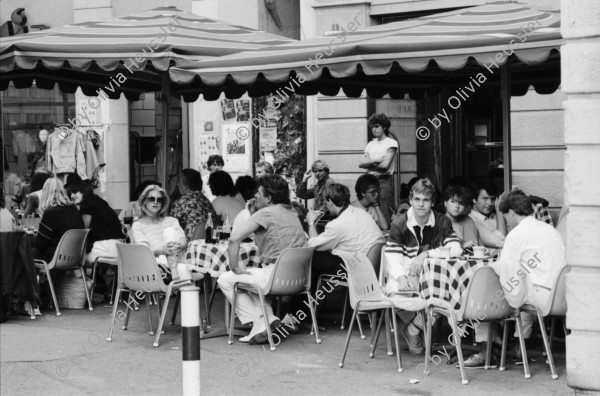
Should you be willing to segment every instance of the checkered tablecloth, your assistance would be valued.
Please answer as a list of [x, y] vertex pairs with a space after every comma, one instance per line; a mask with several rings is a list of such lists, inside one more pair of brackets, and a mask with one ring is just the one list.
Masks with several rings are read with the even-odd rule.
[[[203, 240], [196, 240], [189, 243], [187, 249], [185, 256], [185, 260], [186, 264], [193, 264], [193, 265], [210, 269], [209, 273], [213, 277], [217, 277], [223, 273], [230, 270], [228, 252], [228, 245], [212, 244], [205, 244]], [[256, 245], [252, 244], [241, 244], [239, 252], [239, 264], [248, 267], [259, 267], [260, 259]]]
[[536, 204], [534, 208], [534, 215], [536, 219], [547, 223], [553, 226], [554, 226], [552, 218], [547, 208], [548, 207], [545, 207], [541, 204]]
[[465, 291], [474, 272], [479, 267], [489, 265], [495, 259], [452, 259], [448, 260], [435, 258], [429, 258], [424, 260], [423, 270], [420, 275], [419, 279], [421, 296], [425, 299], [433, 297], [440, 298], [448, 302], [457, 310], [460, 308], [461, 296]]

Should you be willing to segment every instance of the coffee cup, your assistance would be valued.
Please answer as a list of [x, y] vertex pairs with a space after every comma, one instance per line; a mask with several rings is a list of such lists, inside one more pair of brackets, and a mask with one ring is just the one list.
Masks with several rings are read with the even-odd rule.
[[485, 257], [489, 253], [488, 249], [483, 246], [473, 246], [472, 248], [474, 257]]

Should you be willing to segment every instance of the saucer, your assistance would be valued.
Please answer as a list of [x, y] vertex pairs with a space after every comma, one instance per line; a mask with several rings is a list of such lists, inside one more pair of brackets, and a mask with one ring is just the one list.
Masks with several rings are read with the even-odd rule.
[[488, 255], [478, 256], [470, 255], [465, 256], [469, 259], [488, 259], [491, 257]]

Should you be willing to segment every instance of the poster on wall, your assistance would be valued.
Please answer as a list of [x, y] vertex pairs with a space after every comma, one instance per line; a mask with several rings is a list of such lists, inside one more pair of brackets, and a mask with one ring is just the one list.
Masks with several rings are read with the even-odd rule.
[[223, 120], [226, 121], [230, 120], [235, 121], [236, 119], [236, 110], [235, 108], [233, 99], [222, 99], [220, 103], [221, 104], [221, 108], [222, 116]]
[[196, 141], [196, 164], [199, 164], [200, 169], [202, 169], [202, 173], [207, 170], [207, 161], [210, 155], [221, 154], [220, 149], [220, 138], [215, 134], [198, 134]]
[[225, 165], [225, 169], [229, 172], [246, 172], [250, 167], [251, 160], [250, 135], [250, 124], [246, 123], [237, 123], [235, 124], [222, 125], [222, 136], [223, 140], [222, 145], [222, 149]]
[[247, 99], [243, 99], [239, 100], [236, 100], [235, 103], [237, 122], [249, 121], [250, 117], [250, 101]]
[[261, 127], [259, 130], [259, 150], [262, 152], [271, 152], [276, 151], [277, 147], [277, 127]]

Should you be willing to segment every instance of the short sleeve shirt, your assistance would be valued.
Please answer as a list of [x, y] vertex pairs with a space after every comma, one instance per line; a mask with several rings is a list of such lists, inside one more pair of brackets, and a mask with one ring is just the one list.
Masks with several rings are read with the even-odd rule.
[[81, 215], [91, 215], [90, 233], [88, 237], [88, 246], [90, 249], [94, 242], [102, 240], [115, 239], [120, 239], [124, 238], [122, 231], [120, 222], [117, 215], [105, 200], [95, 195], [92, 195], [81, 203]]
[[292, 210], [291, 205], [276, 204], [260, 209], [251, 216], [249, 220], [257, 223], [260, 227], [255, 233], [255, 240], [263, 263], [274, 263], [284, 249], [292, 247], [302, 247], [306, 245], [306, 236], [297, 215]]
[[[393, 148], [398, 149], [399, 146], [397, 141], [395, 139], [388, 137], [381, 140], [375, 139], [368, 143], [365, 149], [365, 153], [368, 153], [370, 158], [373, 160], [379, 160], [384, 157], [387, 153], [388, 149]], [[392, 161], [390, 166], [387, 172], [389, 174], [393, 174], [395, 166], [395, 161]], [[377, 175], [381, 173], [372, 171], [368, 172]]]

